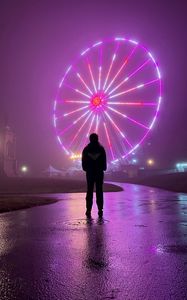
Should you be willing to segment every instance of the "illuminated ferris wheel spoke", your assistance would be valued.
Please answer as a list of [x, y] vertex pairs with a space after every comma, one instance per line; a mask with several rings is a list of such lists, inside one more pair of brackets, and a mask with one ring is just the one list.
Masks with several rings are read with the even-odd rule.
[[95, 82], [93, 75], [92, 69], [90, 64], [88, 60], [88, 67], [90, 74], [93, 86], [96, 93], [97, 93], [97, 90]]
[[118, 105], [133, 106], [155, 106], [158, 104], [155, 102], [117, 102], [115, 102], [111, 101], [107, 102], [107, 104], [114, 105]]
[[131, 57], [135, 51], [137, 47], [137, 45], [136, 45], [131, 52], [122, 65], [116, 74], [111, 81], [108, 86], [105, 90], [106, 93], [110, 87], [114, 82], [118, 76], [121, 72], [124, 67], [128, 62]]
[[109, 99], [111, 99], [122, 95], [133, 91], [137, 89], [141, 88], [154, 83], [160, 80], [158, 79], [154, 79], [156, 80], [152, 80], [143, 84], [138, 85], [132, 88], [116, 94], [109, 97]]
[[102, 46], [100, 49], [100, 62], [99, 66], [100, 64], [99, 68], [99, 72], [98, 85], [98, 90], [102, 89], [101, 88], [101, 81], [102, 67]]
[[106, 111], [104, 112], [112, 124], [117, 130], [119, 133], [124, 139], [131, 148], [134, 147], [132, 145], [128, 140], [124, 134], [119, 128], [117, 125], [108, 113]]
[[87, 139], [91, 131], [92, 126], [96, 116], [94, 115], [91, 121], [88, 131], [86, 135], [86, 139]]
[[85, 96], [86, 97], [90, 99], [90, 96], [87, 94], [81, 91], [80, 90], [73, 87], [66, 83], [63, 83], [63, 85], [70, 89], [76, 91], [74, 92], [80, 93], [80, 94]]
[[93, 93], [86, 83], [82, 77], [78, 72], [77, 75], [77, 76], [86, 88], [89, 92], [92, 96], [93, 94]]
[[79, 90], [80, 89], [75, 89], [76, 92], [80, 94], [85, 96], [86, 97], [90, 99], [90, 96], [87, 94]]
[[112, 158], [114, 161], [114, 155], [113, 151], [112, 146], [108, 132], [108, 130], [105, 122], [103, 123], [106, 135], [108, 143]]
[[103, 90], [104, 90], [106, 85], [111, 71], [114, 61], [116, 57], [116, 53], [114, 53], [112, 57], [111, 64], [110, 64], [108, 72], [103, 86]]
[[116, 58], [117, 52], [119, 47], [119, 43], [117, 43], [117, 46], [116, 46], [114, 54], [113, 53], [112, 58], [109, 68], [105, 81], [102, 89], [105, 90], [105, 88], [107, 84], [110, 73], [112, 69], [112, 67]]
[[81, 104], [89, 104], [90, 102], [91, 101], [77, 100], [64, 100], [64, 102], [68, 103]]
[[[84, 106], [80, 108], [67, 113], [66, 113], [62, 116], [65, 116], [63, 117], [71, 115], [79, 111], [83, 110], [89, 106], [87, 105], [85, 106]], [[57, 116], [57, 118], [58, 118], [58, 117]]]
[[134, 119], [130, 117], [129, 117], [126, 115], [117, 110], [112, 108], [108, 106], [108, 108], [119, 115], [123, 116], [122, 117], [127, 119], [131, 121], [137, 125], [138, 125], [144, 128], [144, 129], [148, 129], [150, 128], [146, 126], [138, 121], [137, 121]]
[[83, 148], [87, 142], [89, 135], [89, 134], [91, 130], [91, 128], [93, 124], [95, 117], [95, 116], [94, 114], [90, 122], [88, 131], [86, 135], [86, 138], [84, 134], [78, 146], [77, 145], [77, 149], [79, 149], [78, 153], [82, 153], [81, 152]]
[[[118, 130], [113, 131], [115, 132], [111, 132], [111, 135], [114, 137], [115, 134], [117, 141], [117, 143], [114, 144], [117, 145], [117, 149], [116, 147], [119, 156], [123, 156], [122, 155], [120, 152], [118, 145], [118, 143], [120, 144], [122, 149], [123, 149], [123, 153], [126, 152], [128, 152], [123, 140], [121, 140], [120, 135]], [[107, 119], [104, 113], [104, 112], [102, 113], [103, 119], [105, 121], [102, 121], [106, 124], [107, 123]], [[112, 124], [113, 128], [115, 126], [110, 122]]]
[[98, 130], [99, 122], [100, 120], [98, 115], [97, 114], [96, 121], [96, 126], [95, 131], [97, 134]]
[[90, 111], [89, 110], [83, 114], [72, 123], [64, 129], [65, 130], [60, 131], [59, 135], [61, 135], [68, 131], [70, 129], [76, 124], [78, 123], [76, 122], [79, 122], [83, 117], [84, 119], [84, 115], [85, 117]]
[[110, 95], [122, 85], [126, 82], [134, 75], [139, 71], [145, 66], [148, 65], [146, 64], [152, 60], [149, 59], [147, 60], [140, 66], [128, 76], [119, 84], [107, 94]]
[[70, 147], [79, 134], [82, 129], [87, 122], [89, 118], [93, 112], [91, 111], [89, 115], [88, 115], [86, 119], [81, 126], [77, 132], [74, 136], [69, 145], [69, 147]]
[[98, 86], [98, 90], [100, 90], [101, 86], [101, 77], [102, 67], [100, 65], [99, 70], [99, 75]]

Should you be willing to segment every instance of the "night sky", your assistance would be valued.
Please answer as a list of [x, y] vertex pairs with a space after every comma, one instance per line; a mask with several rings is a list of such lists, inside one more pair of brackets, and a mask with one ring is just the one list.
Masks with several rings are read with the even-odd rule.
[[33, 171], [38, 171], [47, 167], [49, 163], [58, 168], [63, 167], [65, 158], [56, 139], [52, 123], [52, 113], [53, 101], [56, 94], [59, 82], [67, 67], [80, 52], [98, 40], [110, 37], [121, 36], [129, 36], [148, 47], [156, 58], [159, 64], [163, 80], [163, 99], [159, 117], [147, 141], [151, 143], [150, 149], [152, 156], [160, 166], [171, 166], [180, 160], [187, 160], [187, 41], [187, 35], [186, 30], [187, 26], [187, 6], [186, 1], [127, 1], [123, 0], [67, 1], [53, 1], [1, 0], [0, 5], [0, 113], [8, 115], [8, 119], [17, 136], [17, 154], [18, 162], [28, 164]]

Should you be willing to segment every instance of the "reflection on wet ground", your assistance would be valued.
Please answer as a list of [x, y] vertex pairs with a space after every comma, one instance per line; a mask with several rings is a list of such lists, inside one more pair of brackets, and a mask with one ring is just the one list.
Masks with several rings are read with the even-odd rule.
[[54, 204], [0, 215], [0, 299], [89, 299], [187, 299], [187, 281], [186, 277], [187, 267], [187, 195], [174, 193], [149, 187], [127, 184], [122, 184], [124, 192], [105, 194], [105, 207], [103, 219], [98, 219], [96, 205], [93, 210], [92, 219], [84, 218], [85, 208], [85, 194], [59, 194], [55, 196], [62, 201]]

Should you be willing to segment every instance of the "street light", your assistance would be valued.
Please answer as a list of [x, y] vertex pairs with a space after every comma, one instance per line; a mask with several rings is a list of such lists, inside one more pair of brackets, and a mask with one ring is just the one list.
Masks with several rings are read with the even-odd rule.
[[22, 165], [24, 166], [21, 166], [21, 172], [25, 174], [28, 172], [28, 167], [26, 165]]
[[152, 159], [148, 159], [147, 162], [148, 167], [149, 166], [153, 166], [155, 163], [156, 162]]

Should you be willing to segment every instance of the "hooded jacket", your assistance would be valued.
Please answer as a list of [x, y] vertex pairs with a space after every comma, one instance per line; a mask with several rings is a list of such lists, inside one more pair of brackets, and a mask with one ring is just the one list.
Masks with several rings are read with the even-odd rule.
[[84, 149], [82, 153], [82, 169], [86, 172], [97, 172], [106, 171], [107, 167], [106, 158], [106, 153], [104, 147], [98, 142], [90, 142]]

